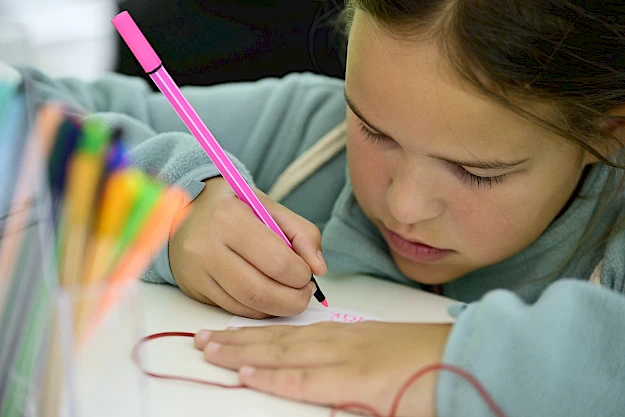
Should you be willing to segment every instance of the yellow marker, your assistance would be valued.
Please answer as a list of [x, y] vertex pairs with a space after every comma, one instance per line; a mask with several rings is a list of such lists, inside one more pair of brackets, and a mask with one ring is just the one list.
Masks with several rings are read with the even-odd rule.
[[[145, 186], [146, 178], [142, 172], [134, 168], [112, 172], [106, 181], [102, 195], [101, 203], [92, 236], [88, 246], [84, 265], [81, 276], [81, 286], [87, 289], [91, 285], [104, 281], [110, 271], [114, 266], [114, 249], [125, 224], [141, 190]], [[75, 334], [79, 334], [92, 314], [94, 301], [90, 296], [76, 302], [74, 313]]]
[[169, 188], [159, 199], [154, 209], [146, 221], [133, 245], [127, 250], [122, 260], [115, 266], [104, 292], [95, 305], [89, 305], [96, 310], [88, 315], [88, 320], [84, 321], [79, 333], [82, 344], [89, 339], [115, 302], [123, 293], [124, 289], [134, 280], [138, 279], [150, 260], [163, 246], [167, 241], [170, 234], [175, 232], [189, 213], [191, 208], [187, 194], [183, 190], [176, 188]]
[[122, 231], [130, 212], [145, 181], [144, 175], [138, 169], [128, 169], [121, 171], [113, 172], [107, 180], [104, 189], [98, 216], [95, 226], [94, 235], [89, 245], [87, 260], [82, 276], [84, 284], [88, 285], [100, 281], [105, 278], [107, 273], [111, 268], [113, 249]]

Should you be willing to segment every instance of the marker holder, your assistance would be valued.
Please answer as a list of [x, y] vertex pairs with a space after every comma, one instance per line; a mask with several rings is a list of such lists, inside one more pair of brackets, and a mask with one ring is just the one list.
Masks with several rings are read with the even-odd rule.
[[[14, 187], [8, 201], [0, 201], [0, 249], [15, 248], [12, 252], [0, 252], [0, 266], [9, 265], [1, 261], [11, 260], [9, 273], [0, 275], [0, 417], [148, 417], [147, 396], [147, 379], [132, 362], [131, 353], [136, 342], [144, 335], [140, 286], [136, 279], [126, 280], [131, 284], [118, 290], [114, 305], [103, 322], [99, 322], [92, 335], [80, 344], [76, 339], [81, 322], [77, 321], [76, 310], [92, 304], [108, 291], [106, 284], [72, 288], [59, 287], [55, 229], [52, 220], [52, 198], [40, 146], [35, 153], [29, 153], [26, 187]], [[39, 140], [31, 132], [40, 103], [32, 88], [32, 79], [22, 79], [18, 92], [24, 95], [26, 108], [22, 116], [26, 125], [21, 153], [15, 157], [21, 162], [30, 141]], [[22, 37], [17, 49], [0, 48], [1, 63], [22, 64], [29, 59], [27, 38]], [[28, 190], [26, 201], [15, 208], [8, 204], [14, 200], [15, 190]], [[0, 29], [10, 28], [16, 37], [23, 36], [20, 28], [0, 19]], [[8, 39], [8, 29], [1, 32], [0, 47]], [[5, 74], [0, 72], [0, 86], [9, 85]], [[114, 391], [103, 391], [102, 386], [115, 387]], [[9, 222], [20, 227], [8, 227]], [[0, 116], [6, 110], [0, 107]], [[24, 220], [15, 224], [14, 219]]]
[[[143, 336], [143, 325], [140, 286], [135, 282], [117, 293], [115, 305], [107, 314], [105, 318], [86, 339], [77, 340], [78, 334], [77, 329], [81, 323], [77, 310], [84, 316], [94, 312], [88, 309], [99, 301], [107, 288], [99, 285], [72, 290], [62, 289], [58, 291], [51, 329], [47, 359], [42, 377], [43, 386], [37, 412], [27, 417], [101, 417], [110, 416], [147, 417], [147, 379], [132, 362], [131, 354], [134, 344]], [[100, 387], [116, 387], [105, 391]]]

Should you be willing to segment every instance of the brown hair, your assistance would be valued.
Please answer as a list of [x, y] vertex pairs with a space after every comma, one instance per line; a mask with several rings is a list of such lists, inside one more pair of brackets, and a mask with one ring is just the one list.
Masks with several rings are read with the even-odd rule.
[[[558, 134], [586, 150], [608, 167], [611, 189], [599, 196], [600, 206], [587, 228], [585, 237], [579, 242], [578, 249], [599, 223], [601, 215], [614, 204], [623, 186], [623, 144], [605, 127], [611, 123], [622, 122], [625, 118], [613, 115], [611, 111], [625, 104], [625, 2], [618, 0], [348, 0], [339, 20], [348, 34], [356, 8], [368, 13], [391, 35], [411, 39], [425, 36], [438, 42], [454, 70], [487, 97]], [[604, 244], [610, 233], [621, 233], [623, 224], [606, 228], [586, 252]], [[547, 108], [548, 112], [532, 110]]]

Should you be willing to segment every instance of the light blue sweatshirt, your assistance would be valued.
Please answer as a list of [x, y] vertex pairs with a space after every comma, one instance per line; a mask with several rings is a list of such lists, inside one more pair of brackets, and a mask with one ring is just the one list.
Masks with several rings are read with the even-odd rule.
[[[583, 255], [584, 247], [575, 247], [594, 212], [601, 209], [594, 195], [614, 181], [608, 168], [597, 163], [584, 182], [580, 194], [590, 198], [577, 198], [529, 248], [506, 260], [471, 273], [443, 286], [444, 295], [471, 304], [459, 313], [445, 349], [443, 362], [463, 368], [475, 375], [509, 417], [554, 417], [625, 416], [625, 237], [621, 234], [611, 234], [609, 241]], [[184, 88], [185, 94], [249, 182], [266, 192], [289, 163], [346, 118], [342, 81], [305, 73], [247, 83], [237, 83], [205, 88]], [[194, 199], [203, 188], [202, 180], [219, 174], [161, 94], [155, 94], [143, 80], [114, 75], [90, 84], [76, 80], [53, 80], [33, 70], [23, 69], [22, 74], [32, 82], [41, 100], [60, 100], [82, 113], [94, 114], [114, 126], [123, 128], [136, 162], [168, 183], [182, 185]], [[323, 232], [323, 249], [330, 271], [367, 274], [419, 288], [395, 267], [384, 241], [356, 203], [346, 171], [346, 160], [344, 150], [283, 199], [283, 205], [314, 222]], [[437, 410], [439, 417], [491, 416], [485, 403], [471, 386], [459, 377], [442, 372], [437, 386]], [[143, 277], [148, 282], [175, 284], [165, 248]], [[608, 227], [625, 214], [621, 199], [604, 210], [599, 227]], [[591, 273], [600, 259], [604, 259], [599, 286], [588, 282]], [[571, 256], [573, 261], [560, 271], [556, 268]], [[552, 272], [556, 275], [548, 280], [534, 280]]]

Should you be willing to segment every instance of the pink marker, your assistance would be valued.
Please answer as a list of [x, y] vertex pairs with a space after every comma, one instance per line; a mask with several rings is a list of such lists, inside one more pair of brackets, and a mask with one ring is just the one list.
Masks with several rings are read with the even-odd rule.
[[[245, 180], [225, 153], [222, 148], [191, 106], [164, 67], [161, 61], [128, 12], [124, 11], [113, 18], [112, 22], [146, 73], [148, 73], [154, 82], [167, 99], [187, 127], [200, 144], [223, 177], [241, 200], [248, 204], [259, 219], [282, 238], [287, 245], [292, 249], [291, 243], [252, 190]], [[315, 298], [327, 308], [328, 303], [316, 282], [314, 276], [310, 277], [316, 286]]]

